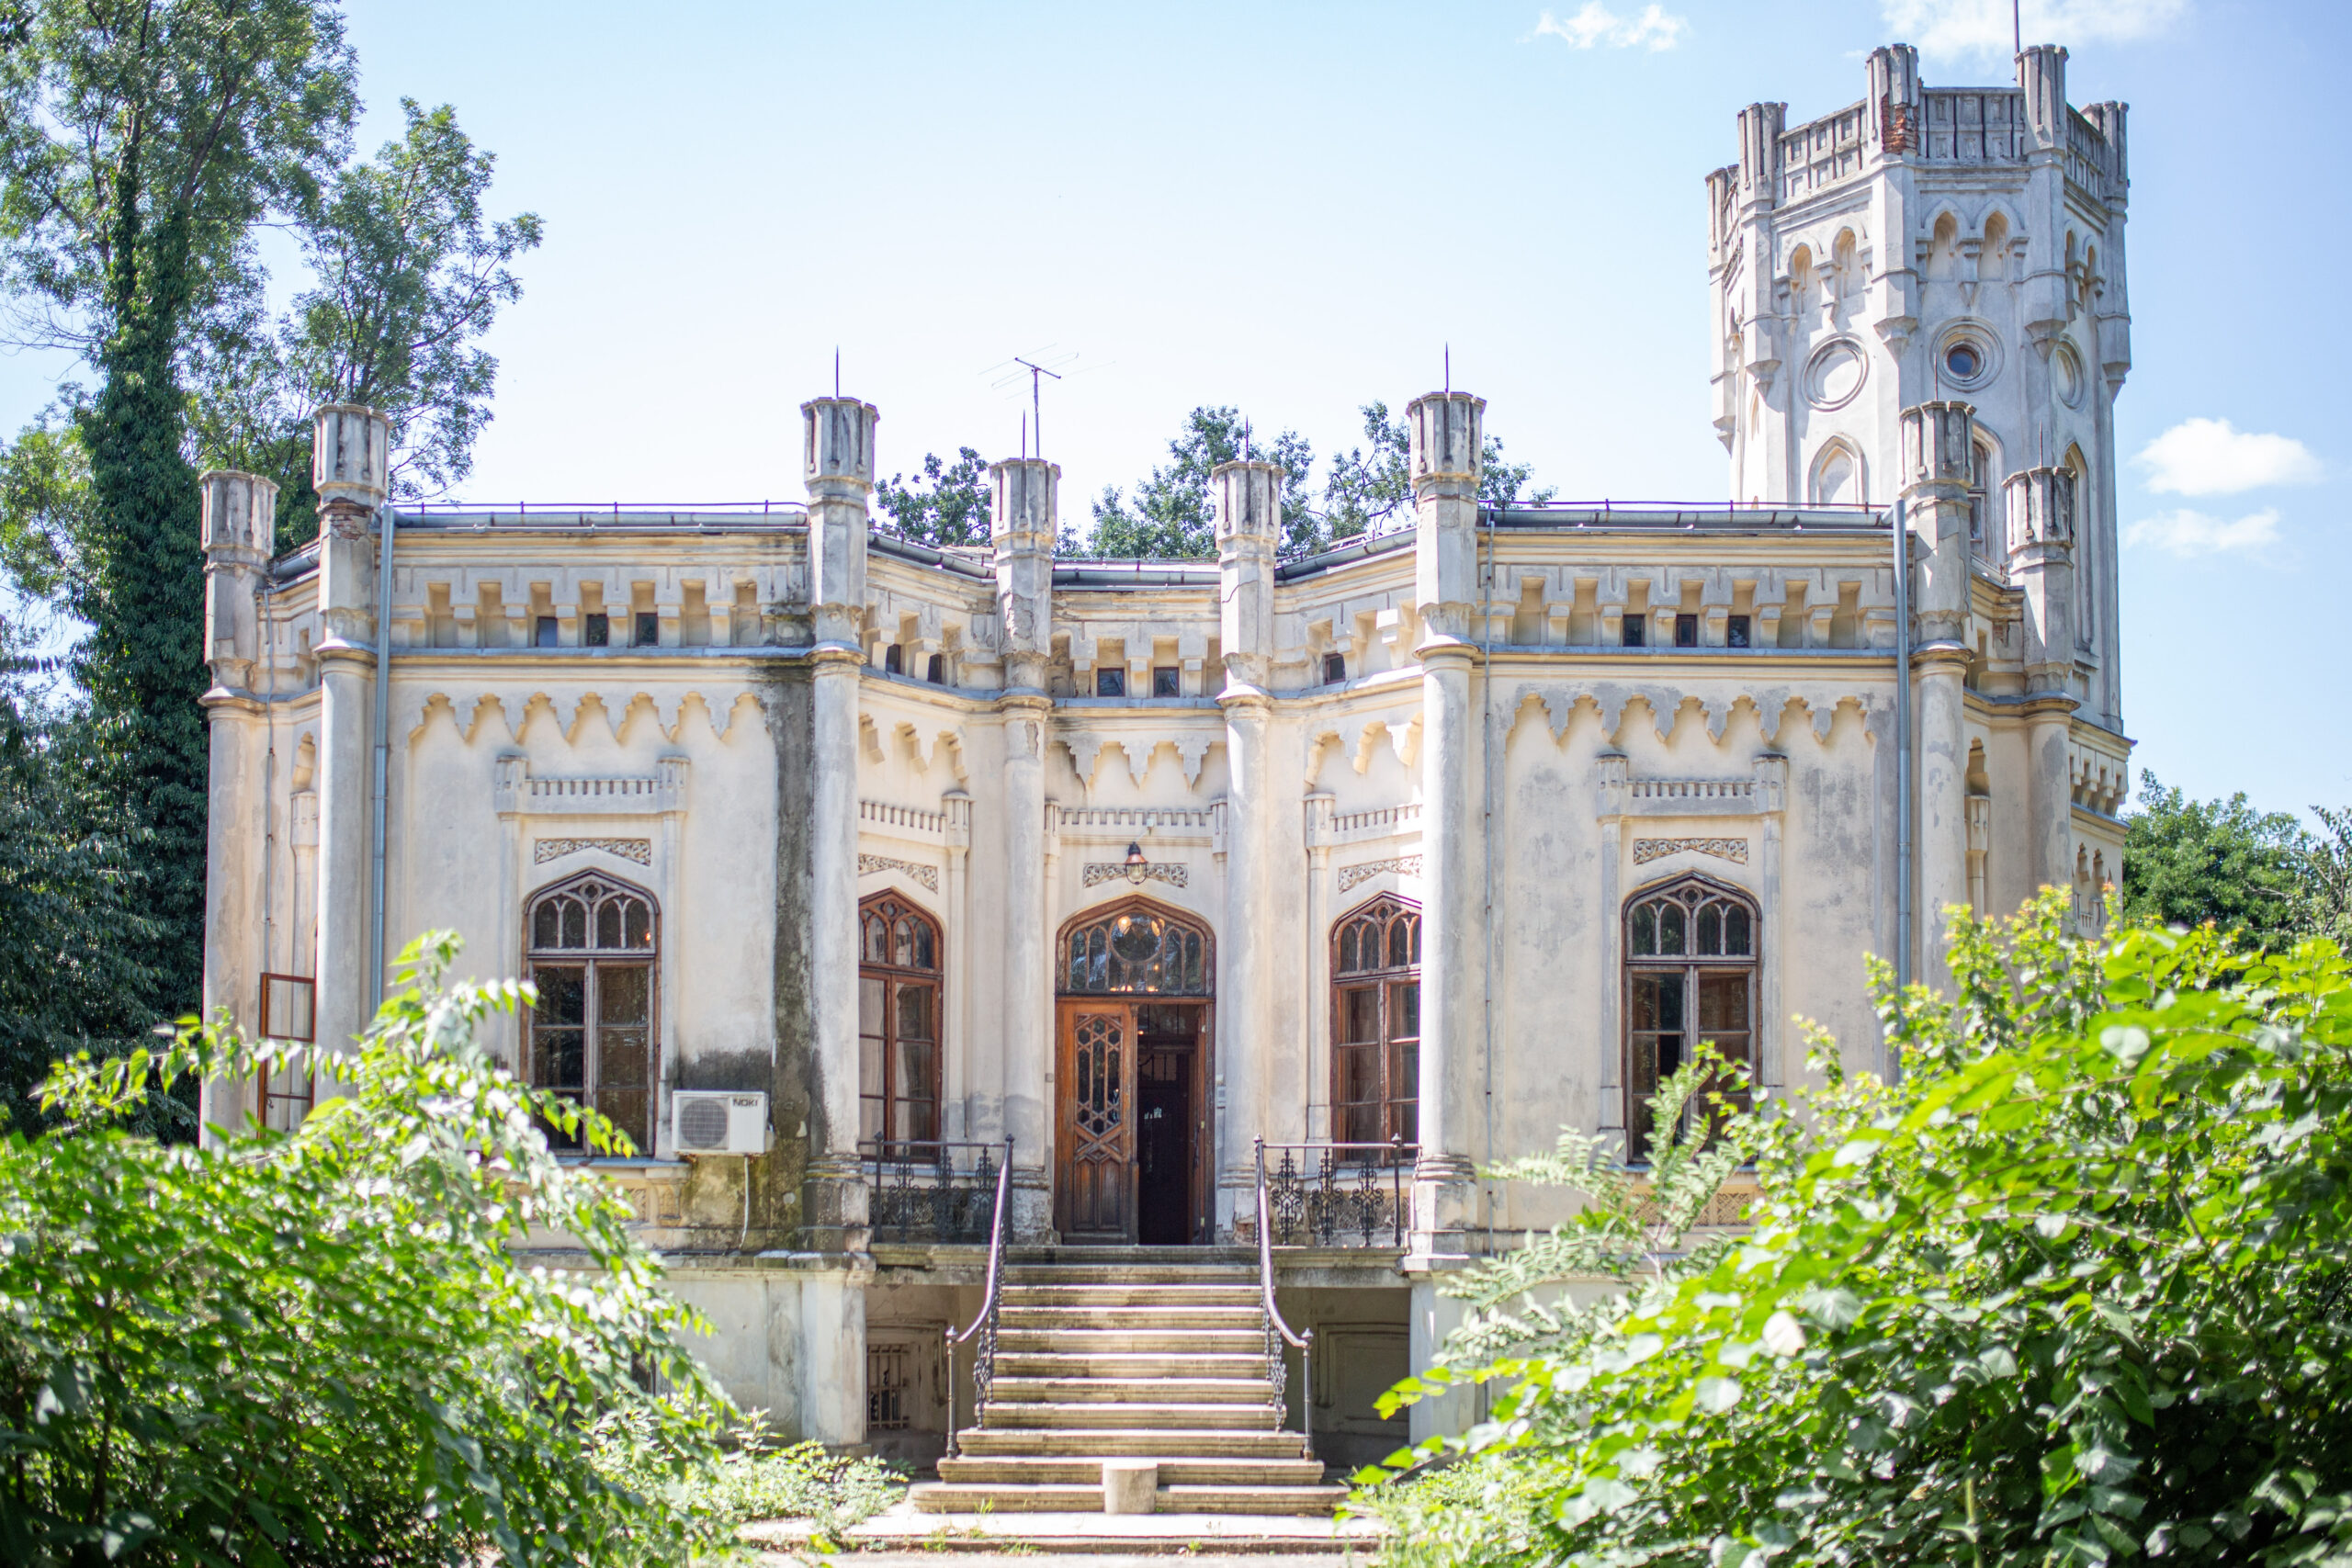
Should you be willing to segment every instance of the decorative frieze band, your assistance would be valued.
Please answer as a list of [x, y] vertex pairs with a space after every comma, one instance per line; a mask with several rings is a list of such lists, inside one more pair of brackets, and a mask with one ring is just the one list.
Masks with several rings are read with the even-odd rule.
[[937, 892], [939, 885], [937, 867], [911, 862], [904, 859], [861, 852], [858, 856], [858, 872], [860, 875], [892, 870], [902, 871], [928, 890]]
[[536, 840], [534, 843], [534, 863], [542, 864], [572, 853], [590, 850], [602, 851], [640, 865], [650, 866], [652, 843], [647, 838], [559, 838]]
[[1633, 855], [1635, 865], [1644, 864], [1679, 852], [1690, 852], [1745, 865], [1749, 861], [1749, 844], [1746, 838], [1679, 838], [1676, 839], [1635, 839]]
[[1340, 892], [1344, 893], [1385, 873], [1392, 872], [1404, 875], [1419, 875], [1422, 869], [1422, 857], [1419, 855], [1406, 855], [1346, 866], [1340, 869], [1338, 882]]
[[[1162, 863], [1151, 863], [1136, 869], [1143, 881], [1158, 881], [1180, 887], [1188, 886], [1188, 869], [1185, 865]], [[1083, 886], [1091, 888], [1106, 883], [1127, 879], [1131, 869], [1125, 863], [1089, 863], [1083, 866]]]

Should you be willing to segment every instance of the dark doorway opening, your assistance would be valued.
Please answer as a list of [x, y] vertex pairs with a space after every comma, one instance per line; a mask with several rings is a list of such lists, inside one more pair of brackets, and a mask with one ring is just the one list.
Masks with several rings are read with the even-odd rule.
[[1186, 1245], [1193, 1241], [1204, 1122], [1198, 1084], [1201, 1025], [1205, 1010], [1197, 1004], [1145, 1004], [1136, 1009], [1137, 1084], [1137, 1240], [1144, 1245]]

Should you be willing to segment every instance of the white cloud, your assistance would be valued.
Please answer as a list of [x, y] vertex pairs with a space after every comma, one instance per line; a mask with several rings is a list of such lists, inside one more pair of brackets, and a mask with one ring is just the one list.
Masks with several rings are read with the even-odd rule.
[[2183, 558], [2238, 551], [2259, 550], [2278, 542], [2278, 513], [2269, 508], [2228, 522], [2187, 508], [2133, 522], [2124, 533], [2127, 545], [2149, 546]]
[[2318, 458], [2298, 440], [2279, 434], [2237, 431], [2227, 419], [2197, 418], [2186, 420], [2157, 435], [2134, 459], [2149, 472], [2148, 488], [2156, 492], [2199, 496], [2234, 493], [2265, 486], [2317, 482], [2324, 475]]
[[[1883, 22], [1892, 37], [1916, 44], [1924, 53], [1939, 56], [1976, 55], [2006, 60], [2011, 56], [2014, 39], [2010, 0], [1880, 0]], [[2187, 0], [2023, 0], [2020, 21], [2024, 43], [2059, 42], [2072, 46], [2104, 41], [2126, 41], [2153, 36], [2170, 25], [2186, 9]]]
[[1589, 49], [1600, 43], [1614, 48], [1645, 47], [1653, 51], [1672, 49], [1690, 28], [1687, 17], [1668, 15], [1658, 4], [1647, 5], [1637, 17], [1626, 17], [1611, 11], [1599, 0], [1590, 0], [1574, 15], [1563, 20], [1549, 10], [1543, 12], [1531, 36], [1555, 36], [1579, 49]]

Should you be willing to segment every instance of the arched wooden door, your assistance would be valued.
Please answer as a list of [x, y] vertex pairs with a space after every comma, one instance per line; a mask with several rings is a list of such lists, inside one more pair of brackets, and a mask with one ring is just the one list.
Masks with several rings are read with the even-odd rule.
[[1147, 899], [1136, 898], [1090, 912], [1066, 928], [1057, 950], [1057, 1224], [1066, 1241], [1081, 1243], [1182, 1243], [1199, 1232], [1208, 1191], [1207, 1100], [1213, 943], [1204, 926]]

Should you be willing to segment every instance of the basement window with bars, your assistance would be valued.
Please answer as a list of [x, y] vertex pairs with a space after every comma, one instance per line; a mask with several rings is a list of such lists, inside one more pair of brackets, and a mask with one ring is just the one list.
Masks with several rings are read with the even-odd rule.
[[899, 1431], [911, 1428], [914, 1399], [913, 1368], [915, 1358], [912, 1347], [902, 1342], [869, 1343], [866, 1353], [867, 1388], [867, 1427], [870, 1431]]

